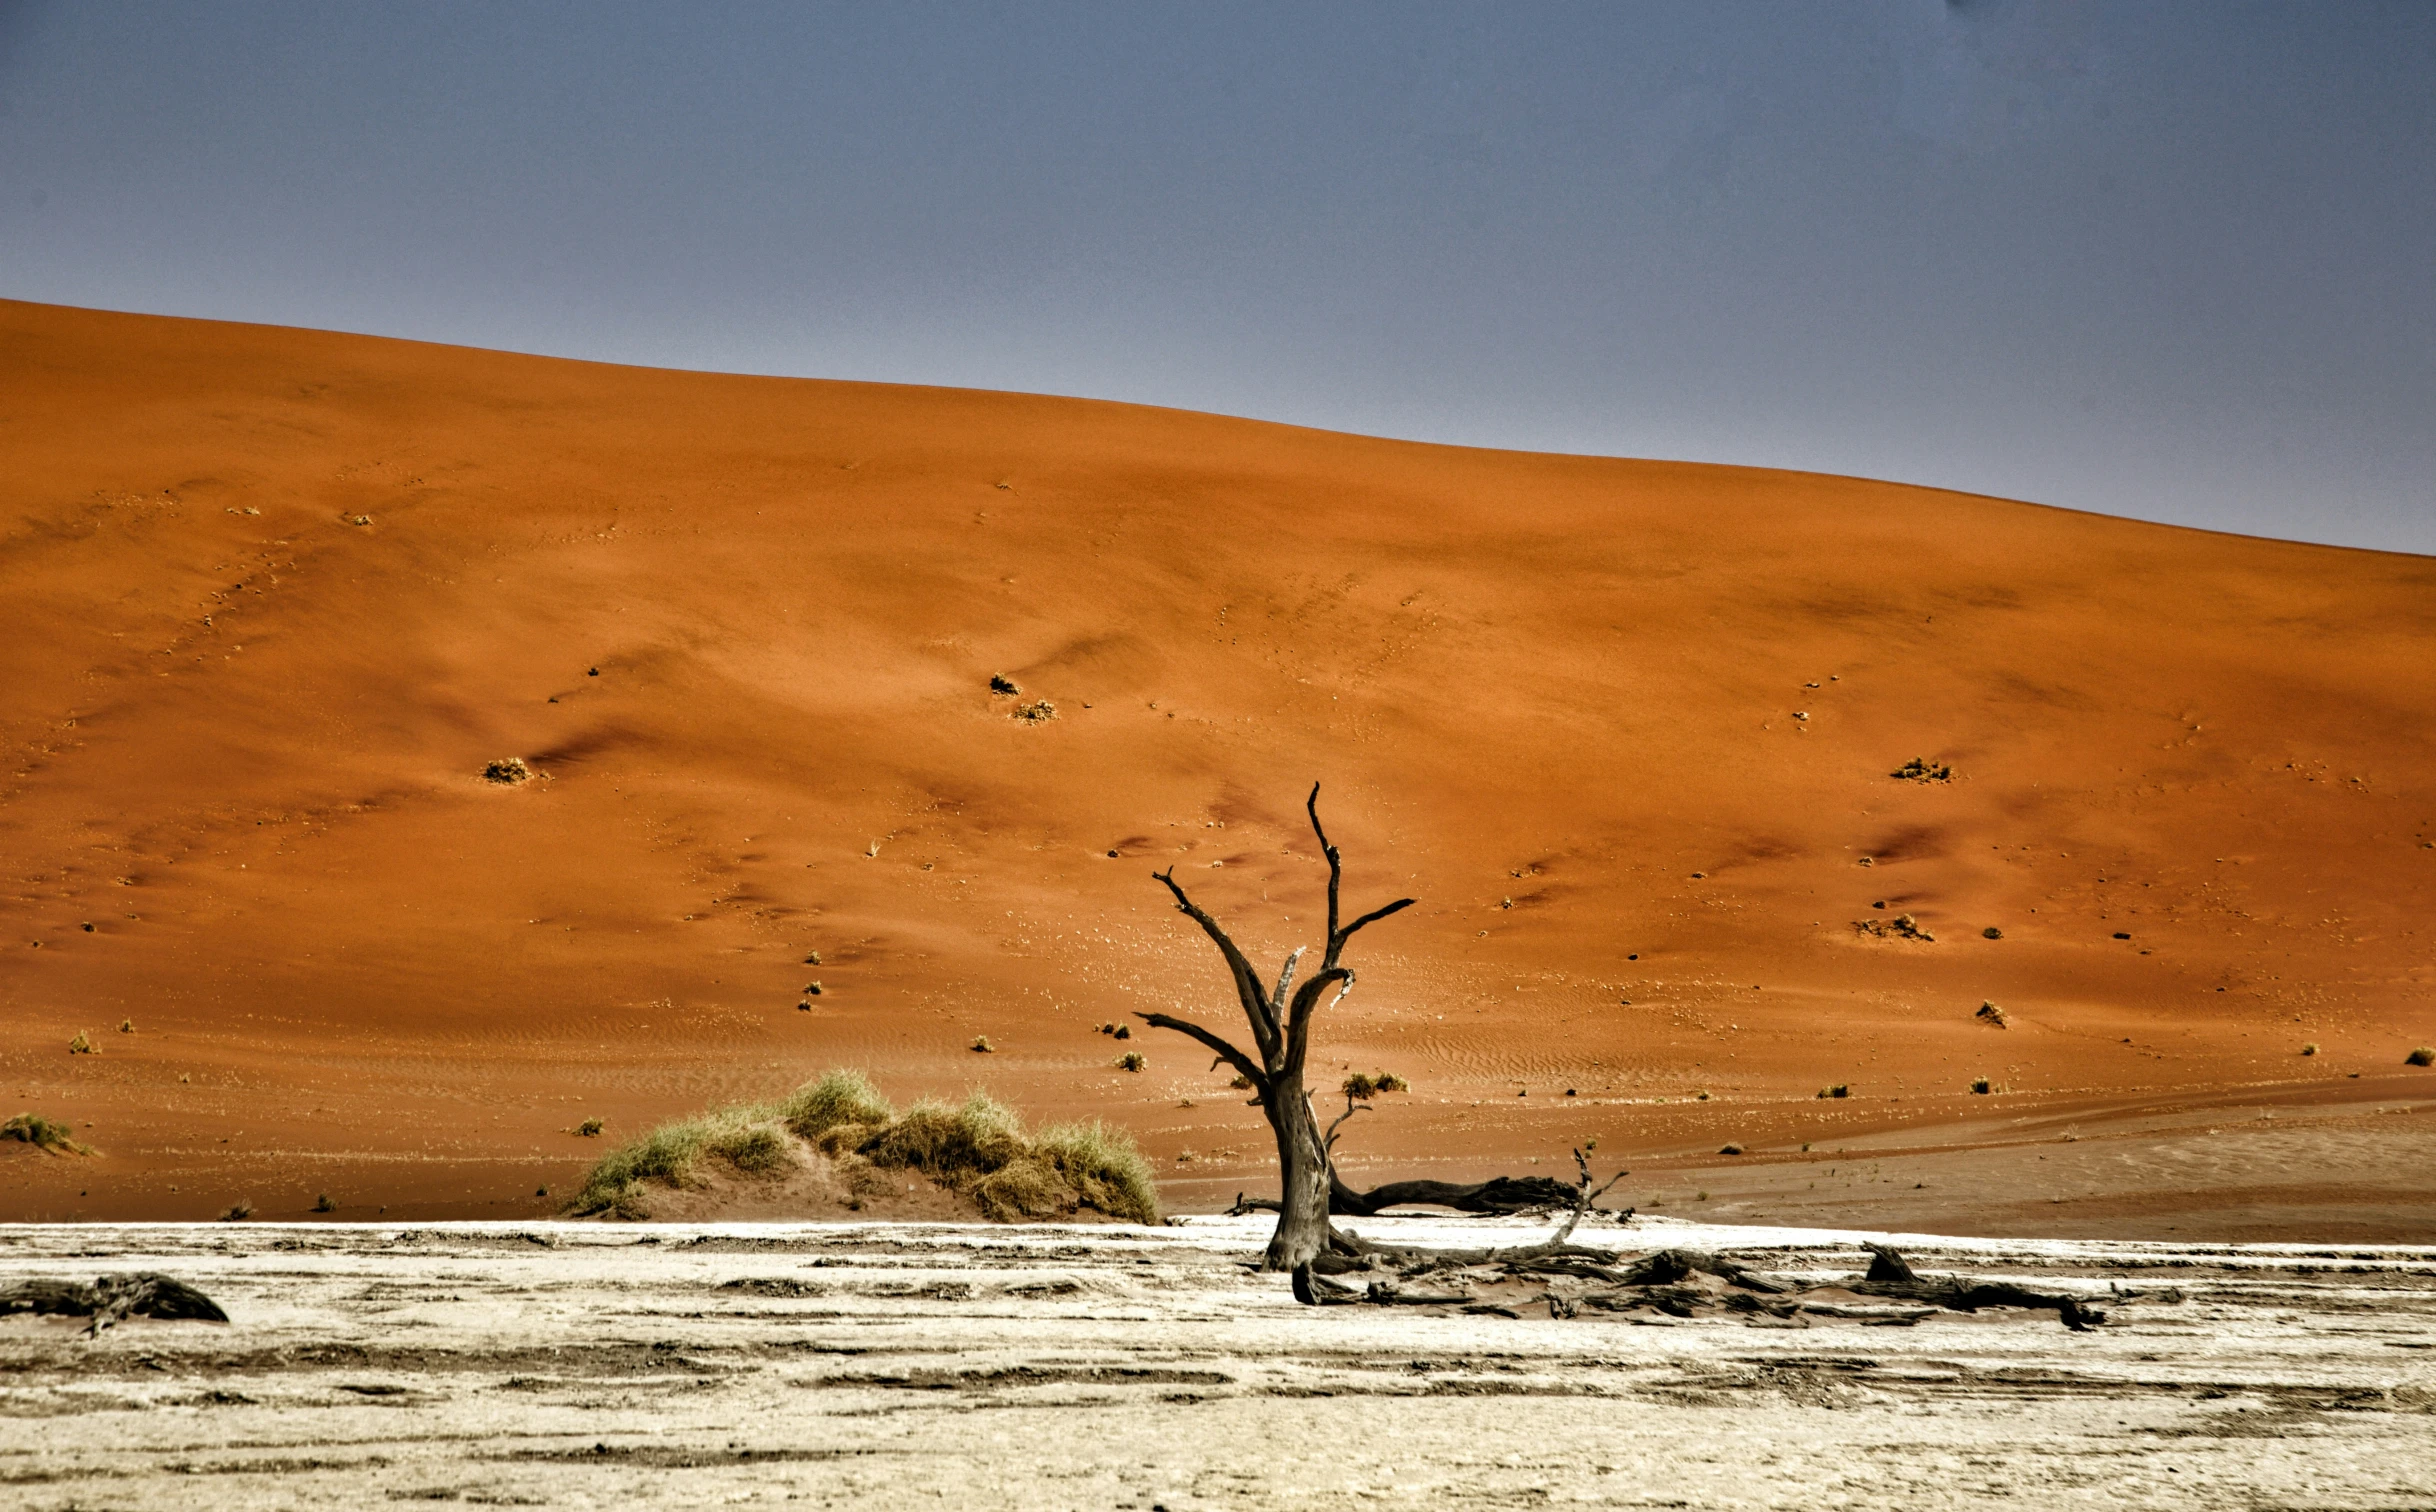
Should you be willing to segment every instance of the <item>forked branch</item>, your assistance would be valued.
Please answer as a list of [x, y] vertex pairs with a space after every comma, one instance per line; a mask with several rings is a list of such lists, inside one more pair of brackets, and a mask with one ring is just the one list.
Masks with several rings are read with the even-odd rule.
[[1308, 816], [1329, 868], [1327, 929], [1328, 933], [1323, 969], [1335, 969], [1345, 945], [1356, 932], [1413, 904], [1416, 900], [1405, 897], [1357, 918], [1352, 924], [1340, 928], [1341, 855], [1325, 835], [1316, 806], [1321, 784], [1315, 783], [1306, 803]]
[[1172, 865], [1167, 872], [1153, 872], [1154, 877], [1166, 886], [1175, 899], [1179, 910], [1195, 921], [1219, 948], [1226, 960], [1264, 1061], [1275, 1058], [1280, 1030], [1276, 1015], [1251, 963], [1215, 919], [1194, 903], [1174, 879]]

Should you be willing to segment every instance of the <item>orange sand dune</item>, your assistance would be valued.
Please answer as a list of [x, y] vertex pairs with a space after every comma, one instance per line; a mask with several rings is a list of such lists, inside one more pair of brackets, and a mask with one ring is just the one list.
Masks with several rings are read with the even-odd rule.
[[[1657, 1168], [1786, 1173], [1840, 1148], [1968, 1151], [2134, 1125], [2168, 1143], [2213, 1137], [2172, 1113], [2229, 1099], [2317, 1110], [2337, 1130], [2423, 1130], [2436, 1076], [2401, 1061], [2436, 1035], [2436, 560], [2218, 536], [1883, 483], [1772, 471], [1462, 450], [1074, 399], [637, 370], [349, 336], [0, 303], [0, 1101], [71, 1120], [102, 1155], [81, 1161], [0, 1144], [0, 1217], [295, 1215], [326, 1190], [346, 1216], [544, 1212], [600, 1146], [563, 1131], [593, 1114], [611, 1131], [858, 1063], [899, 1096], [986, 1083], [1033, 1118], [1092, 1113], [1132, 1127], [1194, 1206], [1266, 1180], [1263, 1129], [1183, 1040], [1146, 1031], [1118, 1048], [1094, 1027], [1152, 1007], [1230, 1020], [1223, 971], [1149, 876], [1168, 864], [1268, 962], [1311, 934], [1322, 874], [1298, 802], [1316, 778], [1359, 905], [1410, 892], [1421, 904], [1362, 937], [1359, 987], [1320, 1030], [1325, 1065], [1397, 1069], [1415, 1085], [1350, 1128], [1355, 1178], [1513, 1168], [1590, 1135]], [[2266, 1184], [2225, 1176], [2243, 1233], [2307, 1224], [2308, 1160]], [[2436, 1207], [2399, 1177], [2385, 1198], [2342, 1186], [2354, 1228], [2436, 1236]], [[2111, 1188], [2098, 1206], [2043, 1202], [2049, 1228], [2129, 1231], [2157, 1209]], [[1916, 754], [1953, 765], [1945, 783], [1888, 776]], [[2192, 1204], [2187, 1168], [2164, 1161], [2157, 1200]], [[1857, 932], [1907, 913], [1934, 941]], [[511, 755], [540, 775], [517, 787], [481, 775]]]

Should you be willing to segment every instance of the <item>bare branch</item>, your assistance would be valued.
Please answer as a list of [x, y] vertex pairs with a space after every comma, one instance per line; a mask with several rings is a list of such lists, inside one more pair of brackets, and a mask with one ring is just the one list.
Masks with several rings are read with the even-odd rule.
[[1136, 1016], [1152, 1027], [1163, 1028], [1186, 1034], [1214, 1052], [1220, 1060], [1232, 1065], [1265, 1096], [1270, 1082], [1268, 1073], [1249, 1056], [1214, 1033], [1196, 1024], [1162, 1013], [1137, 1013]]
[[1153, 872], [1154, 877], [1165, 885], [1177, 901], [1178, 909], [1193, 919], [1218, 946], [1226, 960], [1264, 1060], [1273, 1059], [1278, 1051], [1279, 1025], [1250, 962], [1214, 918], [1193, 903], [1173, 877], [1173, 866], [1166, 872]]
[[1316, 781], [1307, 800], [1307, 812], [1329, 868], [1327, 927], [1329, 946], [1325, 964], [1332, 967], [1336, 964], [1337, 953], [1341, 946], [1338, 936], [1341, 854], [1327, 838], [1319, 818], [1316, 805], [1321, 785]]
[[1365, 1105], [1359, 1102], [1349, 1082], [1346, 1091], [1346, 1110], [1328, 1126], [1324, 1136], [1324, 1147], [1332, 1152], [1341, 1126], [1357, 1113], [1366, 1110]]
[[1363, 915], [1344, 928], [1341, 933], [1332, 937], [1331, 960], [1353, 934], [1370, 924], [1392, 915], [1414, 904], [1415, 899], [1403, 898]]
[[1270, 1009], [1273, 1016], [1281, 1017], [1284, 1013], [1289, 989], [1301, 959], [1309, 947], [1297, 947], [1284, 962], [1277, 984], [1270, 1000]]

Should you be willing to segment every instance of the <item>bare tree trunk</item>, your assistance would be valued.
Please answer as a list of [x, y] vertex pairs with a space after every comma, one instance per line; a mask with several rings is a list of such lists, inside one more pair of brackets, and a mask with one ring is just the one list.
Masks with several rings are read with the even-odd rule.
[[1277, 1139], [1281, 1176], [1280, 1218], [1264, 1256], [1265, 1269], [1291, 1272], [1308, 1266], [1327, 1247], [1333, 1169], [1312, 1109], [1297, 1076], [1294, 1088], [1279, 1088], [1280, 1107], [1263, 1106]]
[[1286, 959], [1271, 990], [1218, 922], [1190, 900], [1171, 869], [1153, 875], [1171, 892], [1177, 907], [1205, 931], [1225, 959], [1257, 1053], [1247, 1052], [1204, 1026], [1163, 1013], [1137, 1014], [1148, 1025], [1182, 1033], [1211, 1049], [1220, 1064], [1231, 1065], [1253, 1090], [1277, 1140], [1280, 1170], [1280, 1219], [1264, 1255], [1264, 1268], [1293, 1272], [1297, 1299], [1316, 1303], [1309, 1265], [1330, 1243], [1329, 1206], [1334, 1177], [1329, 1147], [1303, 1085], [1310, 1024], [1331, 986], [1339, 999], [1353, 987], [1354, 972], [1340, 963], [1341, 951], [1356, 932], [1413, 904], [1412, 898], [1399, 899], [1340, 926], [1341, 856], [1325, 835], [1315, 807], [1320, 786], [1315, 784], [1305, 806], [1328, 866], [1327, 931], [1321, 968], [1297, 987], [1295, 978], [1305, 951], [1299, 948]]

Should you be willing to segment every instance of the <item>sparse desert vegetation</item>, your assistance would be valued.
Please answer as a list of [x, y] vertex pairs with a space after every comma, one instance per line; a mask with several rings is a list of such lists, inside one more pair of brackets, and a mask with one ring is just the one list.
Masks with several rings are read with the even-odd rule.
[[2418, 1067], [2428, 1067], [2436, 1064], [2436, 1047], [2421, 1046], [2413, 1049], [2405, 1058], [2405, 1064]]
[[73, 1138], [69, 1127], [66, 1123], [28, 1112], [21, 1112], [0, 1125], [0, 1140], [21, 1142], [42, 1150], [57, 1154], [89, 1155], [95, 1152]]
[[999, 1220], [1069, 1216], [1082, 1208], [1132, 1222], [1155, 1223], [1160, 1218], [1151, 1168], [1129, 1137], [1095, 1121], [1054, 1126], [1028, 1135], [1012, 1112], [979, 1092], [957, 1106], [925, 1100], [899, 1112], [860, 1073], [834, 1070], [774, 1104], [738, 1105], [661, 1125], [597, 1163], [570, 1206], [576, 1215], [647, 1216], [649, 1189], [681, 1190], [703, 1186], [715, 1166], [748, 1178], [774, 1177], [819, 1163], [857, 1200], [883, 1189], [880, 1172], [915, 1174], [960, 1197], [984, 1217]]
[[1903, 913], [1890, 920], [1867, 919], [1856, 921], [1853, 926], [1856, 932], [1874, 937], [1909, 939], [1924, 942], [1934, 942], [1934, 934], [1920, 925], [1914, 916], [1908, 913]]
[[507, 757], [490, 761], [484, 768], [482, 774], [484, 780], [496, 784], [512, 786], [529, 781], [534, 775], [526, 762], [521, 757]]

